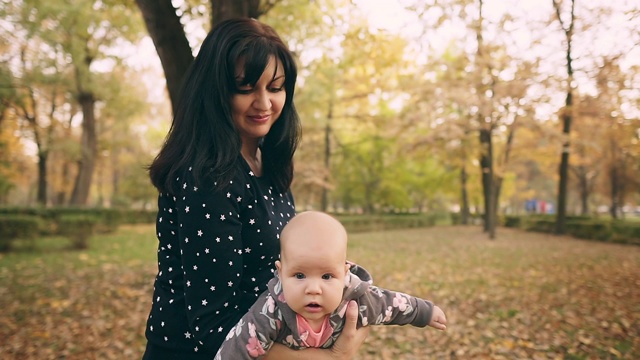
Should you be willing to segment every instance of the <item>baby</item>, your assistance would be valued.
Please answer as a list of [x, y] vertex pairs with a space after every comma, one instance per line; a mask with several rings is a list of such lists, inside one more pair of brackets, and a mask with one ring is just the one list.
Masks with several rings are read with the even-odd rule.
[[418, 327], [431, 326], [440, 330], [446, 330], [446, 318], [444, 312], [429, 301], [398, 292], [379, 288], [372, 285], [371, 277], [365, 269], [346, 261], [347, 247], [347, 232], [339, 221], [327, 214], [320, 212], [311, 211], [297, 214], [285, 227], [280, 236], [281, 250], [280, 260], [276, 262], [276, 276], [269, 282], [267, 291], [261, 295], [245, 316], [231, 329], [216, 356], [215, 360], [240, 359], [255, 359], [263, 357], [275, 341], [295, 349], [313, 347], [330, 348], [344, 327], [344, 316], [349, 301], [356, 300], [359, 309], [358, 326], [377, 325], [412, 325]]

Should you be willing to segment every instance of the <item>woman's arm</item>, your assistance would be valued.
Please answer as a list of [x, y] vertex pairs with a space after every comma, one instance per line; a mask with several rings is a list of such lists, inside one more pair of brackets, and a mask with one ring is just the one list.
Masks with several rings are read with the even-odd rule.
[[331, 349], [322, 349], [312, 348], [300, 350], [294, 350], [276, 342], [263, 359], [267, 360], [348, 360], [354, 357], [370, 332], [368, 327], [356, 328], [358, 315], [357, 305], [355, 301], [351, 301], [348, 306], [346, 314], [346, 321], [342, 332]]

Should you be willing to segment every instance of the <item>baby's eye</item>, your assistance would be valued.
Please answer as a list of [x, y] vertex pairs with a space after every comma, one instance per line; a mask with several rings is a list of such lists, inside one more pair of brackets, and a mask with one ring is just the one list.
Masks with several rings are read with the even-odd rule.
[[297, 279], [304, 279], [305, 277], [306, 276], [302, 273], [297, 273], [293, 276]]
[[329, 280], [334, 277], [330, 274], [324, 274], [322, 277], [323, 280]]

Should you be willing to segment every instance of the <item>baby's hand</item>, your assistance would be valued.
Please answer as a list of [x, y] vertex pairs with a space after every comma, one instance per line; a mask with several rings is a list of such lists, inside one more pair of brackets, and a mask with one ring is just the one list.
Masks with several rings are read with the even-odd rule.
[[433, 307], [433, 312], [431, 321], [429, 324], [429, 326], [433, 327], [439, 330], [446, 330], [446, 317], [442, 309], [435, 305]]

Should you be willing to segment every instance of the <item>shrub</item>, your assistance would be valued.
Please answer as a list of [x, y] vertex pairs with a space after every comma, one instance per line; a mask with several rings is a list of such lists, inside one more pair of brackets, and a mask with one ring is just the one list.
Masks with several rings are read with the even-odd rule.
[[72, 243], [72, 248], [77, 249], [84, 249], [88, 248], [88, 242], [90, 238], [94, 233], [99, 220], [94, 216], [82, 215], [61, 215], [57, 220], [57, 233], [70, 239]]
[[389, 214], [367, 215], [344, 215], [337, 214], [335, 215], [349, 232], [355, 232], [378, 231], [394, 229], [406, 228], [429, 227], [441, 222], [448, 221], [448, 215], [430, 214]]
[[15, 239], [23, 239], [27, 241], [30, 248], [33, 247], [35, 237], [39, 235], [40, 229], [42, 225], [42, 221], [38, 216], [30, 215], [16, 215], [0, 214], [0, 251], [9, 251], [12, 247]]
[[522, 221], [522, 217], [518, 216], [505, 216], [504, 219], [504, 226], [506, 227], [513, 228], [517, 228], [521, 227]]

